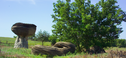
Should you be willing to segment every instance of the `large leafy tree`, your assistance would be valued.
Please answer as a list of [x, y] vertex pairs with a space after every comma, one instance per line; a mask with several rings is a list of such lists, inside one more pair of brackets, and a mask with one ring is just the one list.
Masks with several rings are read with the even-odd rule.
[[118, 27], [124, 19], [125, 16], [123, 15], [125, 14], [117, 4], [116, 6], [117, 1], [115, 0], [108, 0], [106, 1], [102, 0], [95, 4], [96, 5], [91, 4], [91, 1], [89, 0], [74, 0], [76, 1], [71, 3], [70, 0], [66, 0], [65, 2], [60, 0], [58, 0], [57, 3], [53, 3], [54, 9], [53, 8], [54, 14], [53, 13], [52, 18], [54, 18], [53, 22], [55, 23], [57, 23], [52, 26], [54, 29], [52, 30], [53, 34], [55, 34], [59, 40], [68, 41], [74, 43], [77, 47], [78, 51], [83, 51], [80, 49], [85, 48], [88, 50], [90, 46], [94, 46], [96, 45], [102, 47], [104, 47], [111, 46], [111, 42], [115, 39], [119, 37], [117, 36], [122, 32], [121, 27]]

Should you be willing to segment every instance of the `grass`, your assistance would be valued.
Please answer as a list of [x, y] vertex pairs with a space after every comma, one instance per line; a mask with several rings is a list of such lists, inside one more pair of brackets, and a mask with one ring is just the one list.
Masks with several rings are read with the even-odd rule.
[[22, 56], [33, 57], [38, 58], [42, 58], [42, 56], [38, 55], [39, 56], [34, 55], [31, 53], [31, 49], [19, 48], [15, 49], [12, 47], [11, 47], [7, 48], [9, 47], [5, 47], [1, 49], [1, 52], [6, 52], [8, 56], [9, 55], [13, 55]]
[[[9, 46], [13, 47], [15, 42], [16, 38], [3, 37], [0, 37], [0, 41], [3, 43], [9, 42], [8, 43], [11, 45], [5, 44], [0, 44], [0, 45]], [[36, 41], [28, 40], [28, 44], [29, 48], [30, 48], [35, 45], [42, 45], [42, 42], [40, 41]], [[49, 42], [44, 42], [44, 44], [43, 42], [44, 46], [51, 46], [51, 43]]]
[[[35, 45], [42, 45], [42, 42], [40, 41], [34, 41], [28, 40], [29, 49], [21, 48], [14, 49], [13, 46], [14, 48], [14, 44], [16, 39], [14, 38], [4, 37], [0, 37], [0, 42], [3, 42], [0, 44], [1, 46], [0, 47], [2, 52], [6, 52], [5, 55], [10, 55], [23, 56], [31, 57], [35, 58], [33, 57], [38, 58], [46, 57], [46, 55], [40, 56], [41, 55], [36, 56], [38, 55], [33, 55], [31, 52], [31, 47]], [[51, 46], [51, 43], [49, 42], [44, 42], [44, 44], [43, 42], [44, 46]], [[8, 44], [12, 43], [11, 44], [11, 45]], [[7, 42], [7, 43], [6, 44], [6, 42]]]
[[[31, 52], [31, 47], [35, 45], [42, 45], [42, 42], [40, 41], [34, 41], [28, 40], [28, 41], [29, 48], [27, 49], [23, 48], [19, 48], [15, 49], [13, 48], [15, 40], [15, 38], [4, 37], [0, 37], [0, 41], [4, 43], [5, 44], [0, 44], [0, 58], [44, 58], [48, 57], [48, 55], [44, 55], [40, 56], [41, 55], [33, 55]], [[74, 54], [76, 53], [73, 54], [69, 53], [65, 56], [55, 56], [52, 58], [112, 58], [113, 57], [114, 58], [114, 56], [117, 57], [122, 57], [126, 58], [125, 54], [126, 56], [126, 48], [110, 47], [112, 48], [107, 48], [104, 50], [108, 53], [97, 54], [93, 54], [91, 55], [87, 53], [78, 53]], [[51, 46], [51, 43], [49, 42], [44, 42], [44, 46]], [[10, 43], [12, 43], [12, 45], [7, 45]], [[8, 43], [5, 42], [8, 41]]]
[[[38, 56], [31, 54], [31, 49], [30, 48], [35, 45], [42, 45], [42, 42], [40, 41], [34, 41], [28, 40], [29, 49], [20, 48], [16, 49], [12, 48], [14, 47], [14, 45], [16, 38], [2, 37], [0, 37], [0, 42], [2, 42], [0, 45], [3, 46], [5, 46], [1, 48], [2, 53], [3, 52], [4, 52], [8, 53], [5, 55], [9, 55], [7, 54], [12, 55], [16, 55], [20, 56], [18, 55], [23, 56], [34, 57], [37, 58], [35, 57], [39, 58], [46, 57], [45, 55], [41, 56]], [[44, 42], [44, 44], [43, 42], [44, 46], [51, 46], [51, 43], [49, 42]], [[6, 44], [6, 42], [7, 42], [7, 43]]]
[[126, 58], [126, 48], [122, 48], [114, 47], [110, 47], [112, 48], [105, 49], [106, 53], [94, 54], [91, 55], [87, 53], [82, 53], [72, 54], [64, 56], [56, 56], [53, 58]]

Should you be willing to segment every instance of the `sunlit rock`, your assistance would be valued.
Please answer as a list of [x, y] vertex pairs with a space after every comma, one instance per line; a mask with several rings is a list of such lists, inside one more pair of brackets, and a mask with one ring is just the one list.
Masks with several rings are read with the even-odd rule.
[[28, 41], [28, 36], [33, 36], [31, 35], [35, 34], [36, 29], [36, 25], [32, 24], [19, 23], [15, 23], [12, 27], [11, 30], [17, 35], [19, 36], [17, 37], [14, 45], [14, 48], [28, 48], [28, 42], [27, 39]]

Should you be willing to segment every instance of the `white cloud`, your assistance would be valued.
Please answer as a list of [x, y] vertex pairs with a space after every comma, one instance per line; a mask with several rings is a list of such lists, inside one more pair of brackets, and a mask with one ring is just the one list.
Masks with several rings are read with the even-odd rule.
[[30, 2], [32, 4], [36, 4], [35, 0], [5, 0], [8, 1], [15, 1], [20, 3], [23, 2]]
[[35, 1], [36, 0], [29, 0], [32, 4], [36, 4]]

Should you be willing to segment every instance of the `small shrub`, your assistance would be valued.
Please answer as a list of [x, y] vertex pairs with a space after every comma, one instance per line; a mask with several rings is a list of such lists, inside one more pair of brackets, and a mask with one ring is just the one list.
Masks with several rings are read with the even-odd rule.
[[56, 35], [52, 35], [49, 37], [49, 41], [50, 40], [52, 45], [54, 45], [56, 43], [57, 39]]
[[17, 38], [17, 36], [13, 36], [13, 38]]

